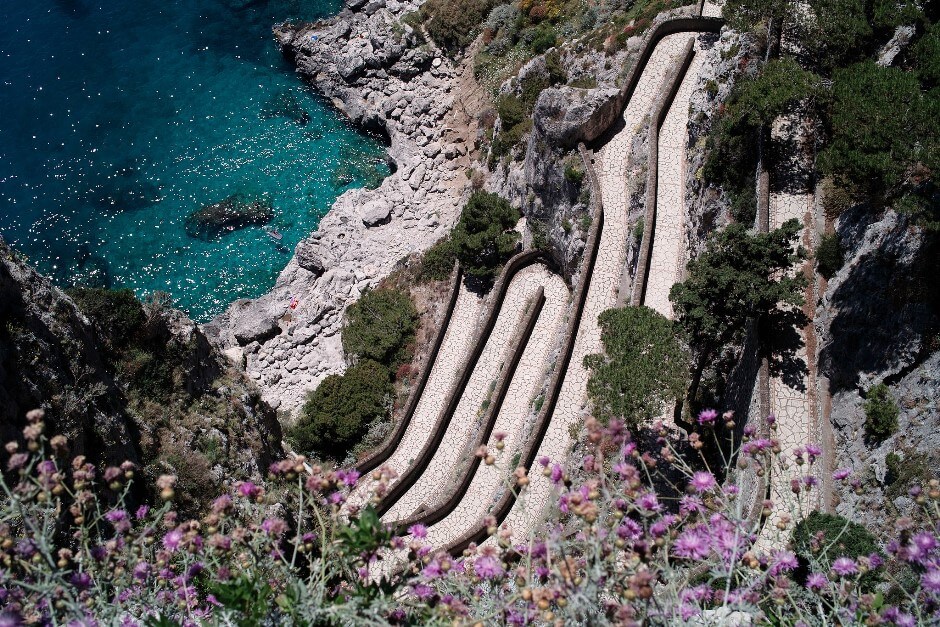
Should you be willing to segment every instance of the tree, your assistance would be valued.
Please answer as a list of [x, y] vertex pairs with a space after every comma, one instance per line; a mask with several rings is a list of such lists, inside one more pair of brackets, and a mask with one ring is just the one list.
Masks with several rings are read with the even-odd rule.
[[871, 0], [810, 0], [809, 4], [814, 16], [803, 42], [821, 66], [825, 69], [830, 70], [865, 58], [877, 44], [871, 22]]
[[666, 404], [678, 400], [685, 391], [688, 372], [687, 355], [679, 339], [679, 330], [675, 323], [648, 307], [628, 307], [604, 311], [599, 318], [604, 353], [585, 356], [584, 365], [592, 370], [588, 385], [588, 392], [599, 418], [606, 422], [612, 418], [619, 418], [632, 426], [659, 416]]
[[788, 0], [726, 0], [723, 6], [723, 16], [734, 29], [741, 31], [747, 31], [772, 21], [779, 25], [790, 4]]
[[743, 225], [733, 223], [709, 239], [703, 252], [688, 264], [688, 279], [671, 287], [670, 297], [679, 322], [685, 330], [690, 343], [697, 352], [699, 373], [710, 358], [722, 347], [738, 341], [749, 320], [757, 318], [772, 319], [779, 305], [801, 306], [804, 302], [802, 292], [806, 282], [802, 274], [788, 272], [795, 263], [805, 258], [805, 252], [795, 244], [802, 225], [795, 219], [790, 219], [779, 228], [767, 233], [749, 234]]
[[815, 252], [817, 268], [821, 275], [828, 279], [835, 275], [838, 270], [844, 265], [844, 253], [838, 233], [831, 233], [823, 236]]
[[866, 395], [866, 401], [864, 405], [864, 410], [866, 418], [865, 426], [866, 432], [869, 436], [877, 441], [883, 441], [897, 431], [898, 425], [899, 409], [889, 389], [883, 382], [869, 389]]
[[373, 421], [383, 418], [388, 414], [388, 396], [391, 392], [388, 369], [375, 361], [365, 360], [351, 367], [342, 375], [329, 375], [308, 397], [301, 411], [301, 416], [289, 435], [292, 442], [299, 452], [315, 454], [341, 460], [364, 435]]
[[391, 369], [408, 360], [410, 345], [414, 339], [418, 314], [408, 294], [398, 289], [378, 289], [365, 292], [359, 300], [347, 309], [347, 321], [342, 333], [342, 342], [345, 351], [362, 359], [376, 361]]
[[452, 239], [459, 259], [468, 275], [487, 282], [492, 281], [502, 265], [512, 254], [520, 237], [519, 233], [512, 230], [520, 217], [519, 212], [504, 199], [495, 194], [479, 191], [473, 193], [463, 211], [460, 219], [452, 233]]
[[846, 185], [857, 186], [874, 195], [890, 195], [905, 181], [906, 173], [919, 159], [922, 153], [937, 149], [937, 130], [922, 97], [919, 82], [915, 75], [893, 67], [882, 67], [870, 60], [835, 71], [833, 79], [832, 142], [820, 155], [820, 168]]
[[800, 101], [817, 96], [821, 93], [821, 78], [812, 72], [802, 69], [791, 56], [769, 61], [756, 77], [743, 80], [736, 85], [729, 105], [731, 118], [736, 121], [742, 121], [754, 128], [771, 123], [778, 117], [784, 114]]

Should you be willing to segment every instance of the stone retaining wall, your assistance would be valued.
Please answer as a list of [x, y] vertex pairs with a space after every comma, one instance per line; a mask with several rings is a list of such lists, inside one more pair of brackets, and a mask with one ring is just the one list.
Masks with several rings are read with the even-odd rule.
[[[535, 301], [528, 314], [525, 322], [517, 331], [510, 343], [514, 348], [511, 358], [502, 371], [496, 385], [493, 398], [484, 416], [482, 429], [469, 450], [474, 451], [489, 440], [513, 378], [543, 309], [546, 300], [543, 288], [538, 291]], [[447, 501], [430, 511], [420, 510], [416, 515], [397, 523], [400, 534], [412, 524], [419, 523], [430, 526], [444, 519], [458, 506], [465, 496], [482, 459], [473, 454], [469, 465], [463, 474], [460, 482]]]
[[493, 289], [492, 298], [484, 318], [484, 325], [465, 364], [460, 377], [455, 383], [453, 389], [447, 394], [448, 404], [441, 413], [428, 440], [417, 457], [407, 470], [395, 483], [377, 508], [379, 516], [383, 515], [415, 484], [429, 464], [446, 432], [478, 361], [486, 346], [504, 302], [509, 287], [516, 274], [525, 268], [536, 263], [543, 263], [551, 267], [555, 266], [550, 256], [544, 251], [528, 251], [516, 255], [507, 262]]
[[[543, 406], [536, 419], [528, 446], [523, 451], [518, 465], [530, 472], [543, 439], [549, 427], [573, 351], [589, 287], [592, 270], [598, 254], [604, 218], [599, 181], [593, 166], [593, 159], [583, 143], [579, 148], [592, 191], [591, 203], [594, 207], [594, 220], [585, 247], [581, 273], [572, 300], [572, 310], [566, 330], [566, 340], [552, 376]], [[487, 528], [481, 521], [479, 526], [446, 547], [447, 551], [453, 555], [460, 555], [470, 544], [483, 542], [487, 536]], [[515, 490], [506, 490], [491, 512], [499, 525], [508, 516], [518, 498]]]

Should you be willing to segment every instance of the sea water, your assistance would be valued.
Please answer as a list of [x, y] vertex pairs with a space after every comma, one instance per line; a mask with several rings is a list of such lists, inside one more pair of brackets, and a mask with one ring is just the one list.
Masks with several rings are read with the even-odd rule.
[[[272, 286], [298, 241], [315, 229], [338, 195], [354, 186], [376, 186], [388, 172], [381, 141], [358, 132], [293, 73], [278, 51], [270, 29], [281, 20], [317, 20], [341, 8], [337, 0], [1, 0], [0, 13], [0, 235], [61, 286], [131, 287], [142, 297], [155, 291], [169, 292], [177, 306], [206, 321], [238, 297], [257, 297]], [[268, 226], [284, 236], [277, 241], [258, 224], [205, 238], [188, 235], [184, 223], [191, 213], [236, 194], [271, 206], [275, 216]]]

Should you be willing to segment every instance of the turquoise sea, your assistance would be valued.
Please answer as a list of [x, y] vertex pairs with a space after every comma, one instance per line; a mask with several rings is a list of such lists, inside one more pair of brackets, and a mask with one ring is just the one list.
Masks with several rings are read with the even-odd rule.
[[[0, 234], [64, 288], [76, 284], [132, 288], [141, 296], [158, 289], [171, 293], [177, 306], [204, 321], [236, 298], [258, 296], [271, 286], [299, 240], [312, 231], [340, 193], [354, 186], [376, 186], [389, 171], [380, 139], [361, 134], [303, 84], [281, 57], [271, 34], [272, 25], [286, 19], [317, 19], [339, 10], [340, 0], [6, 0], [0, 10]], [[284, 235], [280, 242], [269, 236], [258, 225], [202, 239], [188, 235], [183, 224], [190, 213], [234, 194], [271, 205], [275, 216], [270, 224]]]

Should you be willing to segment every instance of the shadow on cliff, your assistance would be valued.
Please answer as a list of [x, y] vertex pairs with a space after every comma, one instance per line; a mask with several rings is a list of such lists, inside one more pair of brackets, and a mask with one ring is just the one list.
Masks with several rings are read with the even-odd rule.
[[[937, 233], [924, 232], [912, 226], [905, 216], [898, 216], [896, 220], [872, 224], [863, 214], [859, 219], [850, 216], [839, 229], [844, 242], [858, 237], [856, 253], [834, 279], [827, 294], [828, 309], [831, 313], [830, 338], [820, 352], [820, 372], [830, 378], [830, 389], [835, 392], [860, 386], [860, 374], [885, 375], [891, 380], [903, 376], [937, 348], [940, 331], [940, 292], [937, 288], [936, 274], [940, 264], [940, 238]], [[860, 220], [877, 239], [865, 245], [860, 241], [865, 232]]]

